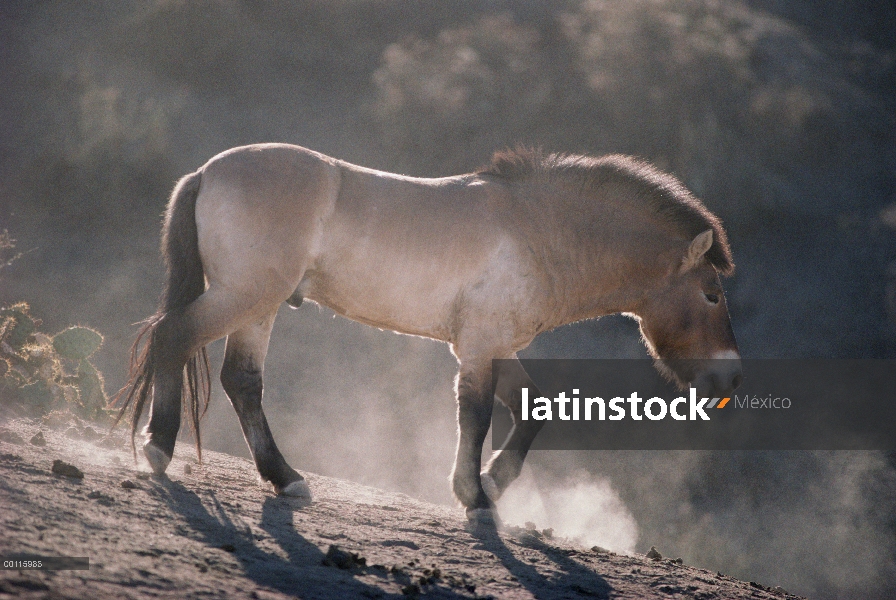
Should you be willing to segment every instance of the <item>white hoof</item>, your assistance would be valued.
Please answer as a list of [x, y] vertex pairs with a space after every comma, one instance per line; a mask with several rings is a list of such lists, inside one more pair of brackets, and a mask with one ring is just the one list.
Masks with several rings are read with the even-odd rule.
[[310, 489], [306, 481], [304, 479], [291, 482], [279, 492], [282, 495], [300, 498], [311, 501], [312, 497]]
[[146, 441], [143, 446], [143, 452], [155, 475], [160, 476], [164, 474], [170, 462], [171, 458], [166, 455], [163, 451], [154, 445], [151, 441]]
[[481, 484], [486, 495], [492, 503], [497, 503], [501, 495], [497, 485], [493, 478], [490, 474], [484, 472], [480, 474]]

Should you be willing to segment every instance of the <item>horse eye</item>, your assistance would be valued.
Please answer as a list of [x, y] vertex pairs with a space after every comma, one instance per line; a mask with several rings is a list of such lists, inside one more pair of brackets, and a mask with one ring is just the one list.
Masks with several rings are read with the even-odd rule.
[[716, 294], [705, 294], [705, 296], [706, 300], [712, 304], [718, 304], [720, 299], [718, 295]]

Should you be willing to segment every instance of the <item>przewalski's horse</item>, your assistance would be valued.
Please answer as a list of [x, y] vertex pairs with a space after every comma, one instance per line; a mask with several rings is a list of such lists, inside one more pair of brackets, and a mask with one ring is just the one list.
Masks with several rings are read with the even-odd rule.
[[[673, 177], [625, 156], [588, 157], [515, 150], [497, 154], [490, 165], [475, 173], [436, 179], [414, 178], [363, 168], [290, 144], [263, 144], [230, 149], [179, 181], [167, 208], [161, 244], [169, 275], [159, 312], [147, 322], [133, 350], [131, 378], [121, 414], [133, 403], [132, 436], [149, 397], [151, 406], [143, 450], [154, 472], [162, 475], [171, 459], [184, 405], [200, 451], [199, 420], [208, 403], [210, 382], [205, 345], [227, 336], [221, 382], [235, 409], [259, 473], [278, 493], [311, 498], [308, 485], [279, 452], [262, 411], [262, 372], [277, 307], [312, 300], [356, 321], [406, 334], [424, 336], [449, 343], [460, 367], [456, 382], [459, 439], [451, 481], [454, 493], [472, 519], [488, 520], [495, 501], [517, 475], [541, 422], [517, 419], [505, 450], [496, 452], [481, 475], [480, 458], [496, 395], [519, 417], [519, 396], [508, 392], [524, 373], [501, 373], [493, 390], [492, 358], [513, 358], [541, 332], [572, 322], [621, 311], [638, 319], [645, 343], [661, 369], [682, 384], [692, 382], [718, 397], [736, 387], [740, 378], [738, 354], [719, 277], [734, 270], [729, 247], [720, 222]], [[712, 362], [696, 360], [719, 357], [733, 360]]]

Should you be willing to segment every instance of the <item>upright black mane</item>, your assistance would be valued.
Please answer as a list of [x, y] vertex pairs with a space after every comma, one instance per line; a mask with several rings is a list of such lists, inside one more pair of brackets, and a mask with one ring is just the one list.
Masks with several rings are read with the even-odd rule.
[[499, 178], [509, 182], [522, 182], [536, 179], [562, 181], [576, 185], [583, 190], [597, 192], [604, 185], [615, 182], [624, 182], [634, 185], [643, 191], [639, 194], [657, 214], [691, 238], [708, 229], [713, 229], [713, 244], [706, 254], [707, 259], [722, 275], [733, 274], [734, 264], [727, 236], [720, 220], [675, 177], [661, 171], [645, 161], [625, 155], [608, 155], [596, 158], [583, 155], [554, 153], [544, 154], [540, 149], [518, 148], [494, 153], [490, 164], [477, 170], [478, 175]]

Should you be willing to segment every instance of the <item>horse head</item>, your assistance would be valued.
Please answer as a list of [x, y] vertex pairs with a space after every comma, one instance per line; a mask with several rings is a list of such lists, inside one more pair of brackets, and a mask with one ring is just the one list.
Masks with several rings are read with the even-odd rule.
[[705, 256], [713, 244], [713, 230], [709, 229], [696, 236], [690, 243], [683, 257], [676, 256], [672, 266], [658, 284], [648, 292], [634, 313], [647, 347], [659, 371], [683, 389], [693, 385], [702, 396], [718, 397], [729, 395], [742, 381], [741, 361], [718, 271]]

